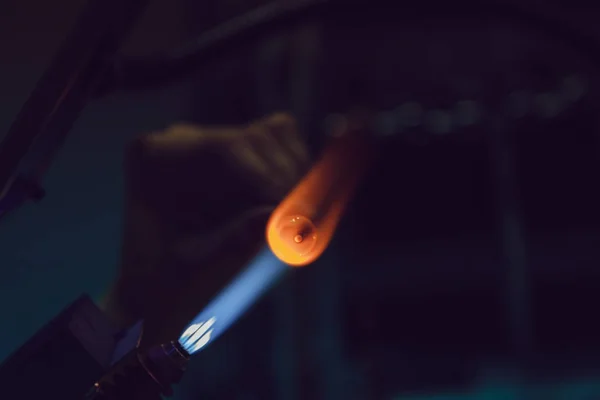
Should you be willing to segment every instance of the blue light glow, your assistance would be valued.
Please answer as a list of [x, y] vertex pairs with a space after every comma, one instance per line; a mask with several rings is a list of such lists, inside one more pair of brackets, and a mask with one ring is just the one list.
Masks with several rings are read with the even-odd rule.
[[179, 342], [190, 355], [201, 349], [224, 332], [274, 283], [290, 268], [277, 259], [266, 246], [241, 274], [236, 277], [207, 307], [194, 318], [179, 338]]

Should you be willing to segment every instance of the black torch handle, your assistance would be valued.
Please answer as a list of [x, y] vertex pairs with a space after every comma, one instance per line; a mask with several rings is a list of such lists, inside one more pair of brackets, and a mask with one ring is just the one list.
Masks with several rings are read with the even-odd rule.
[[87, 396], [85, 400], [128, 400], [132, 399], [147, 400], [160, 400], [162, 395], [168, 396], [172, 395], [172, 385], [177, 384], [182, 377], [190, 357], [177, 342], [170, 342], [162, 345], [155, 346], [145, 351], [134, 350], [117, 363], [95, 386]]

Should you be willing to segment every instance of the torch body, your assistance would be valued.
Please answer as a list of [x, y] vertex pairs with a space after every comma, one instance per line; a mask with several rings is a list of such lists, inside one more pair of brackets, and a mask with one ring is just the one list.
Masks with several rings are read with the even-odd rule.
[[131, 352], [112, 368], [101, 380], [97, 382], [87, 398], [89, 400], [127, 400], [131, 399], [160, 400], [162, 395], [170, 396], [172, 392], [172, 385], [178, 382], [182, 377], [189, 359], [189, 355], [178, 342], [175, 341], [156, 346], [145, 351], [135, 350]]

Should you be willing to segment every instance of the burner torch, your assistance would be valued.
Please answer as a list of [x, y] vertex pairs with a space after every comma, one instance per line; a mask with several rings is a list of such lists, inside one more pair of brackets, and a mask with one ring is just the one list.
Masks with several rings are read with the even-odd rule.
[[[241, 274], [237, 277], [201, 312], [194, 318], [181, 334], [178, 340], [154, 347], [144, 352], [135, 351], [114, 368], [114, 372], [98, 382], [92, 400], [132, 398], [134, 393], [143, 393], [146, 398], [158, 398], [158, 393], [169, 394], [171, 386], [181, 378], [191, 355], [197, 353], [224, 332], [273, 284], [291, 267], [302, 267], [316, 261], [324, 252], [332, 238], [346, 206], [367, 168], [370, 154], [366, 136], [361, 125], [350, 125], [346, 119], [343, 126], [337, 127], [334, 137], [320, 159], [272, 213], [267, 224], [265, 233], [268, 246], [264, 248]], [[123, 379], [128, 375], [132, 379]]]
[[[143, 327], [141, 322], [121, 333], [86, 295], [75, 302], [36, 334], [16, 352], [0, 365], [0, 381], [13, 397], [26, 398], [37, 398], [49, 392], [60, 392], [62, 398], [75, 400], [84, 397], [89, 400], [159, 399], [172, 393], [172, 386], [180, 380], [192, 355], [200, 351], [224, 332], [291, 267], [300, 267], [310, 264], [320, 257], [330, 242], [346, 206], [368, 165], [370, 147], [366, 135], [361, 135], [361, 126], [353, 127], [346, 123], [342, 135], [336, 135], [317, 163], [276, 208], [266, 226], [266, 240], [268, 244], [240, 274], [187, 325], [178, 339], [148, 348], [139, 347]], [[32, 374], [37, 377], [39, 385], [30, 385], [28, 379]], [[65, 388], [65, 379], [70, 381]]]

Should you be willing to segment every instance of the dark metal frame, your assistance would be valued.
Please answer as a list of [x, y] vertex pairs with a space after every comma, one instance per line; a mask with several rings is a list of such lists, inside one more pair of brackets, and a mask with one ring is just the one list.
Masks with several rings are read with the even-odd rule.
[[148, 0], [90, 0], [86, 5], [71, 33], [66, 39], [50, 66], [45, 72], [13, 123], [7, 135], [0, 145], [0, 200], [5, 200], [0, 205], [0, 217], [10, 209], [31, 198], [38, 199], [44, 194], [38, 183], [50, 163], [56, 151], [64, 141], [68, 132], [100, 82], [112, 65], [112, 61], [133, 24], [147, 4]]

